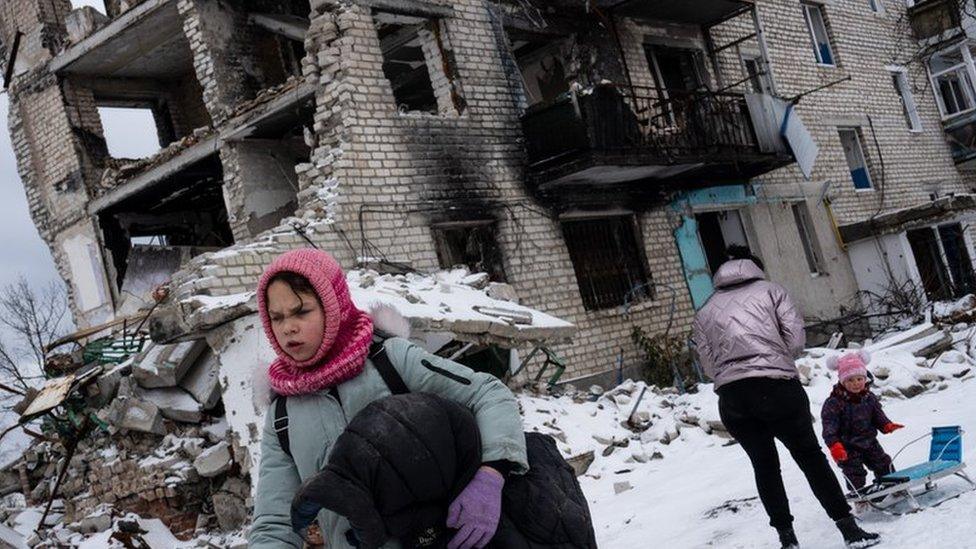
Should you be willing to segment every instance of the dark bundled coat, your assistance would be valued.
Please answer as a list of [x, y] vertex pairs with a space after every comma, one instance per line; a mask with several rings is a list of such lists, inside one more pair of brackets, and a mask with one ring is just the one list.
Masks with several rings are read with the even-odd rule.
[[867, 450], [877, 443], [877, 435], [890, 421], [883, 411], [879, 399], [867, 388], [859, 394], [852, 394], [840, 384], [836, 384], [823, 406], [821, 416], [823, 427], [823, 439], [828, 447], [840, 441], [845, 447], [857, 450]]
[[[292, 520], [304, 516], [308, 522], [323, 507], [346, 517], [356, 532], [346, 533], [352, 545], [354, 534], [360, 547], [377, 547], [389, 538], [399, 539], [404, 547], [444, 547], [455, 533], [444, 526], [449, 505], [482, 465], [477, 425], [472, 414], [465, 407], [429, 394], [413, 393], [384, 398], [372, 403], [356, 416], [336, 442], [325, 470], [303, 483], [292, 504]], [[564, 461], [552, 437], [536, 433], [524, 434], [530, 470], [524, 475], [509, 475], [503, 492], [502, 513], [496, 534], [487, 547], [493, 549], [551, 549], [596, 548], [589, 508], [572, 468]]]
[[510, 476], [503, 493], [502, 515], [497, 532], [488, 547], [494, 549], [550, 549], [597, 548], [595, 536], [587, 503], [572, 468], [562, 457], [552, 436], [529, 432], [525, 436], [530, 469], [525, 475]]
[[372, 403], [356, 415], [336, 441], [325, 469], [302, 484], [292, 503], [292, 521], [311, 521], [320, 509], [324, 508], [346, 517], [356, 532], [345, 533], [351, 544], [366, 548], [377, 548], [390, 538], [398, 539], [406, 547], [444, 547], [452, 534], [445, 527], [448, 506], [473, 477], [481, 463], [481, 449], [478, 426], [473, 414], [464, 406], [431, 394], [413, 393], [383, 398]]

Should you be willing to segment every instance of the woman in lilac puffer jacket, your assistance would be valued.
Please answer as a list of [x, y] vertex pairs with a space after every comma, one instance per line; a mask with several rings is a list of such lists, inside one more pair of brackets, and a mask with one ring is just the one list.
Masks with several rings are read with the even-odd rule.
[[719, 411], [723, 424], [744, 449], [751, 461], [760, 498], [773, 526], [777, 531], [783, 548], [799, 548], [780, 471], [779, 459], [774, 440], [778, 439], [786, 446], [806, 477], [815, 495], [827, 513], [836, 523], [846, 542], [867, 546], [877, 543], [878, 535], [862, 531], [855, 522], [840, 486], [821, 449], [813, 427], [809, 401], [799, 380], [794, 360], [804, 348], [805, 338], [802, 317], [785, 288], [765, 279], [762, 262], [744, 250], [730, 248], [728, 261], [719, 268], [714, 277], [715, 293], [695, 316], [693, 338], [699, 362], [714, 384], [719, 397]]

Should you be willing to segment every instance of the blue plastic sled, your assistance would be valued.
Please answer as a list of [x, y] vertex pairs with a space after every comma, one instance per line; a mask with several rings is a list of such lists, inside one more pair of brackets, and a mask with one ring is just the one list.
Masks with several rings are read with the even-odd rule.
[[[892, 472], [876, 480], [872, 485], [860, 490], [855, 490], [847, 496], [850, 502], [866, 502], [879, 509], [876, 503], [887, 496], [896, 495], [896, 502], [907, 498], [915, 511], [923, 508], [916, 499], [916, 496], [934, 489], [937, 480], [950, 476], [956, 476], [965, 480], [973, 490], [976, 485], [963, 470], [966, 466], [962, 460], [962, 429], [958, 426], [932, 427], [932, 432], [908, 443], [896, 454], [895, 458], [908, 446], [927, 437], [931, 437], [929, 461]], [[946, 500], [942, 500], [929, 506], [937, 505]], [[920, 487], [925, 487], [920, 491], [916, 491]]]

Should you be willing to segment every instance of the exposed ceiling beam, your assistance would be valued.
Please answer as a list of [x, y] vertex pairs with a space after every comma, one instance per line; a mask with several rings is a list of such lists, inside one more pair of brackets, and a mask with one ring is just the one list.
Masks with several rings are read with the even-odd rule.
[[254, 13], [249, 16], [250, 22], [269, 31], [286, 37], [296, 41], [303, 42], [309, 28], [310, 23], [308, 19], [297, 16], [282, 14], [260, 13]]

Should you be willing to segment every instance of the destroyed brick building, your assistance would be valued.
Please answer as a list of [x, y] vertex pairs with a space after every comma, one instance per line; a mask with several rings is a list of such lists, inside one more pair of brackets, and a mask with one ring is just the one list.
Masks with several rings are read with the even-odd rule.
[[[498, 293], [575, 324], [533, 360], [561, 356], [568, 379], [639, 364], [632, 327], [684, 336], [694, 313], [712, 293], [711, 277], [729, 244], [746, 245], [766, 262], [768, 274], [794, 293], [815, 329], [819, 320], [842, 318], [863, 292], [881, 293], [892, 285], [915, 284], [930, 301], [958, 296], [976, 288], [970, 219], [975, 208], [969, 130], [976, 103], [975, 74], [964, 17], [925, 18], [940, 1], [770, 0], [495, 0], [237, 0], [106, 0], [104, 13], [60, 0], [6, 0], [0, 8], [0, 55], [10, 106], [10, 130], [33, 219], [68, 284], [75, 321], [81, 329], [139, 315], [153, 306], [152, 337], [159, 344], [206, 339], [225, 367], [243, 378], [261, 359], [239, 336], [254, 316], [253, 285], [263, 266], [280, 251], [313, 243], [332, 252], [346, 267], [365, 266], [380, 272], [431, 272], [460, 265], [485, 274]], [[148, 111], [161, 150], [146, 159], [112, 158], [99, 111], [107, 107]], [[159, 284], [169, 284], [168, 298], [156, 307], [150, 295]], [[451, 321], [456, 326], [498, 320], [485, 316]], [[247, 438], [247, 422], [230, 419], [232, 430]], [[466, 341], [492, 340], [472, 329]], [[517, 339], [525, 357], [534, 339]], [[934, 33], [947, 50], [928, 47]]]
[[[351, 265], [368, 256], [425, 270], [462, 263], [515, 286], [524, 302], [575, 322], [580, 335], [562, 351], [574, 376], [611, 369], [622, 349], [627, 364], [638, 360], [628, 338], [633, 325], [681, 332], [711, 291], [710, 277], [726, 244], [745, 244], [766, 260], [771, 275], [795, 292], [811, 318], [834, 318], [858, 290], [871, 290], [891, 276], [918, 279], [933, 298], [946, 298], [973, 286], [971, 240], [963, 225], [944, 224], [965, 215], [966, 208], [939, 217], [937, 232], [882, 215], [970, 190], [963, 157], [948, 146], [939, 121], [946, 102], [930, 90], [909, 23], [917, 16], [898, 1], [872, 9], [856, 2], [818, 3], [707, 1], [690, 8], [674, 2], [477, 3], [408, 1], [283, 3], [182, 1], [108, 2], [105, 16], [91, 9], [70, 11], [66, 2], [15, 1], [4, 5], [4, 52], [12, 105], [11, 128], [33, 215], [70, 288], [79, 325], [95, 325], [146, 305], [146, 293], [176, 270], [173, 303], [191, 296], [245, 293], [267, 259], [282, 249], [306, 244], [290, 225], [313, 224], [310, 237]], [[97, 110], [107, 105], [151, 110], [162, 150], [146, 160], [109, 157]], [[801, 170], [776, 132], [763, 127], [748, 93], [800, 99], [795, 108], [820, 154]], [[188, 307], [172, 307], [158, 338], [200, 337]], [[881, 232], [891, 267], [878, 271], [872, 235]], [[241, 254], [197, 255], [231, 246]]]

